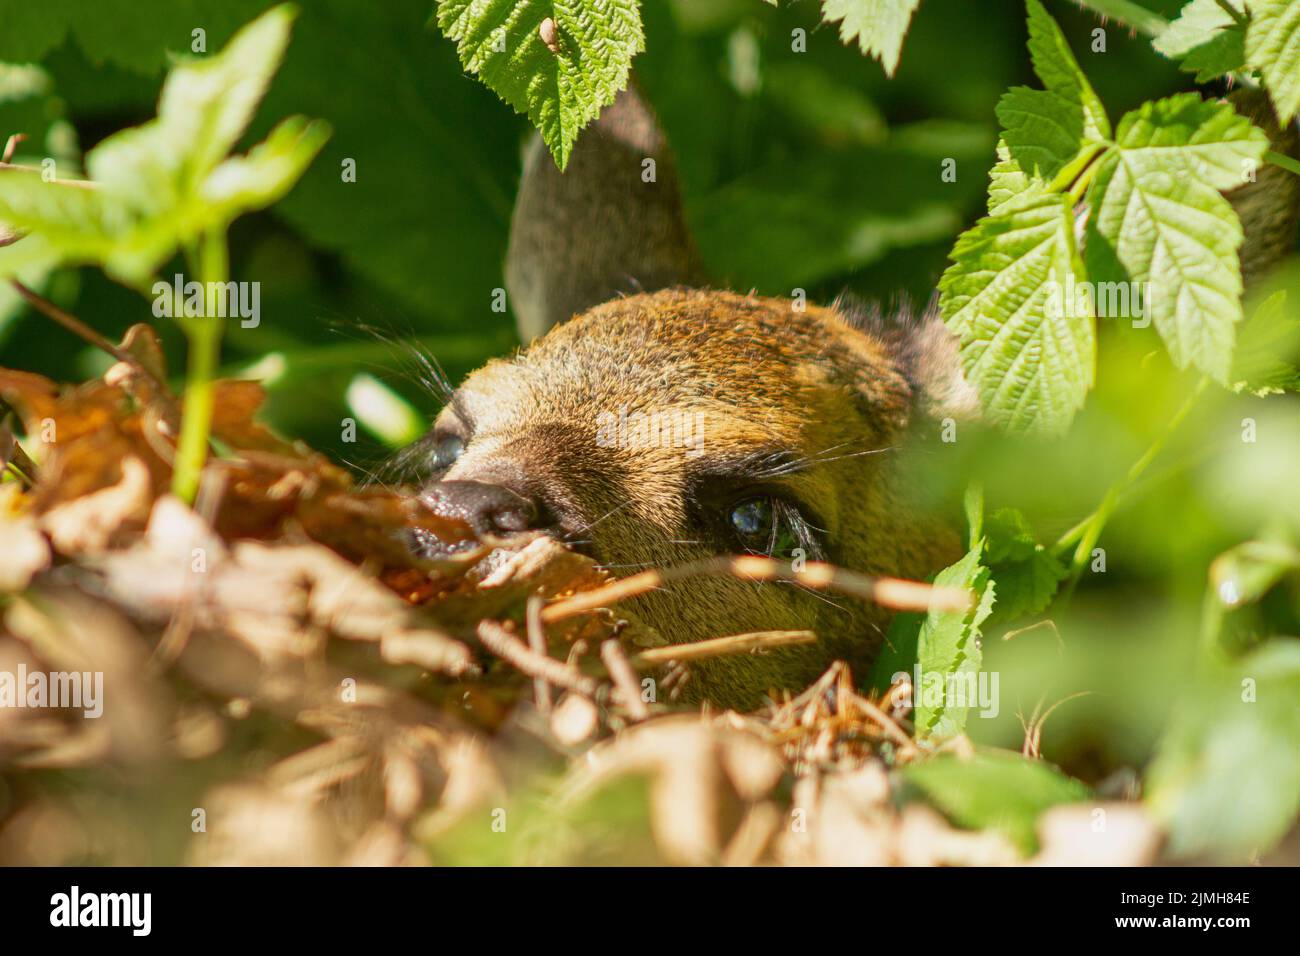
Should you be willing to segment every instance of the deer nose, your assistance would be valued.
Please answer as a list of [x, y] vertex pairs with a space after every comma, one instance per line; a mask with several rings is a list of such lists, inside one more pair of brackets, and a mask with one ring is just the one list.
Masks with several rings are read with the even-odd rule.
[[465, 521], [478, 535], [497, 535], [517, 533], [538, 527], [539, 508], [535, 502], [503, 486], [470, 480], [455, 480], [432, 483], [421, 493], [421, 500], [438, 516]]

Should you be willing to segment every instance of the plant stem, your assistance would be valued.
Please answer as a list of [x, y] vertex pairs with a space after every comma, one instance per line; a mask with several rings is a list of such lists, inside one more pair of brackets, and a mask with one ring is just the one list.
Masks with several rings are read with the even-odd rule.
[[1264, 157], [1267, 162], [1278, 167], [1286, 170], [1296, 175], [1300, 175], [1300, 161], [1292, 157], [1274, 150], [1270, 150], [1266, 152]]
[[1096, 510], [1064, 534], [1052, 548], [1059, 550], [1078, 540], [1070, 566], [1066, 597], [1072, 592], [1104, 528], [1122, 496], [1144, 473], [1164, 448], [1173, 434], [1187, 417], [1208, 385], [1208, 379], [1202, 378], [1192, 392], [1169, 420], [1162, 431], [1122, 478], [1109, 488]]
[[199, 246], [199, 279], [205, 291], [203, 316], [185, 316], [182, 325], [189, 340], [189, 349], [181, 428], [173, 474], [172, 492], [188, 504], [194, 500], [207, 456], [214, 401], [213, 380], [218, 364], [221, 326], [218, 314], [218, 298], [229, 273], [225, 229], [214, 229], [204, 234]]
[[1161, 33], [1168, 25], [1168, 21], [1160, 15], [1139, 5], [1131, 0], [1081, 0], [1082, 5], [1100, 15], [1130, 26], [1149, 37], [1153, 37]]

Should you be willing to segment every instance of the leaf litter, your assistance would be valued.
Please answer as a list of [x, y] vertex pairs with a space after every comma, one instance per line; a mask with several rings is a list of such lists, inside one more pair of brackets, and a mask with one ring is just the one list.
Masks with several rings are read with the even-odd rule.
[[[475, 542], [467, 526], [436, 516], [403, 489], [356, 485], [349, 473], [300, 443], [282, 440], [255, 420], [263, 390], [250, 381], [218, 381], [211, 457], [193, 510], [169, 494], [179, 403], [169, 391], [157, 338], [137, 325], [114, 353], [123, 358], [102, 377], [68, 388], [28, 373], [0, 369], [0, 424], [6, 479], [0, 486], [0, 673], [102, 675], [102, 718], [73, 707], [0, 707], [0, 864], [354, 865], [644, 863], [751, 865], [975, 865], [1151, 862], [1160, 837], [1136, 804], [1110, 804], [1123, 839], [1095, 840], [1091, 803], [1063, 805], [1044, 815], [1037, 855], [1027, 858], [997, 829], [960, 829], [897, 783], [894, 769], [928, 757], [936, 745], [916, 742], [898, 686], [883, 695], [862, 693], [842, 662], [800, 694], [774, 693], [765, 709], [751, 715], [675, 703], [693, 660], [713, 653], [753, 653], [814, 638], [805, 631], [723, 636], [675, 655], [667, 639], [616, 606], [621, 587], [589, 559], [541, 536]], [[407, 543], [415, 533], [464, 544], [445, 560], [418, 558]], [[960, 753], [971, 749], [961, 736], [939, 748]]]

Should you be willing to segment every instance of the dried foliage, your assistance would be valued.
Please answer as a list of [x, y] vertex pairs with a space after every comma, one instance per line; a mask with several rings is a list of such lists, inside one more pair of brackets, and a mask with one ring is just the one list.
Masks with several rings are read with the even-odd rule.
[[[468, 529], [437, 517], [399, 489], [354, 486], [348, 474], [300, 444], [286, 443], [255, 422], [261, 389], [247, 381], [218, 382], [214, 448], [194, 510], [167, 493], [177, 414], [155, 339], [138, 327], [120, 347], [128, 357], [99, 379], [65, 390], [38, 376], [0, 370], [0, 396], [21, 415], [18, 441], [8, 432], [6, 466], [19, 448], [32, 455], [0, 488], [0, 672], [103, 674], [102, 718], [75, 708], [0, 707], [0, 863], [347, 864], [661, 862], [684, 864], [1005, 864], [1023, 856], [999, 831], [957, 830], [932, 808], [904, 799], [894, 770], [923, 756], [897, 699], [864, 697], [840, 664], [798, 696], [785, 695], [756, 715], [685, 710], [672, 702], [694, 659], [710, 653], [752, 653], [813, 638], [806, 631], [730, 636], [675, 654], [661, 636], [609, 608], [548, 615], [543, 608], [610, 583], [591, 561], [543, 537], [480, 543], [437, 563], [413, 557], [405, 542], [414, 528], [452, 542], [469, 539]], [[1144, 862], [1155, 854], [1159, 839], [1142, 812], [1120, 806], [1123, 839], [1098, 842], [1090, 831], [1091, 807], [1059, 808], [1041, 832], [1040, 862]]]

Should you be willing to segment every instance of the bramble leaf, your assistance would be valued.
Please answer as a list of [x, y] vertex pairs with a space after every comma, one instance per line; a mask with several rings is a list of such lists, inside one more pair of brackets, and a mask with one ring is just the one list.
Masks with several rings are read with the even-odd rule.
[[1291, 0], [1250, 0], [1251, 19], [1245, 36], [1245, 52], [1248, 65], [1261, 73], [1282, 124], [1288, 123], [1300, 110], [1300, 5]]
[[880, 61], [887, 75], [893, 76], [899, 61], [902, 45], [913, 15], [920, 4], [920, 0], [822, 0], [822, 19], [826, 22], [839, 22], [839, 33], [843, 42], [848, 43], [856, 40], [862, 52]]
[[1124, 116], [1116, 136], [1118, 147], [1102, 159], [1091, 189], [1086, 255], [1089, 277], [1096, 283], [1116, 281], [1143, 283], [1146, 309], [1179, 368], [1193, 365], [1223, 384], [1227, 382], [1235, 336], [1234, 325], [1240, 320], [1242, 281], [1236, 252], [1243, 237], [1237, 216], [1220, 192], [1241, 184], [1251, 163], [1258, 163], [1268, 147], [1268, 137], [1226, 104], [1205, 101], [1191, 92], [1148, 103]]
[[276, 125], [263, 142], [253, 147], [246, 156], [233, 156], [220, 163], [203, 182], [199, 193], [214, 218], [219, 217], [229, 222], [246, 211], [271, 205], [290, 190], [322, 148], [330, 133], [328, 124], [299, 117], [291, 117]]
[[[983, 542], [979, 542], [963, 559], [936, 575], [935, 586], [963, 587], [976, 595], [975, 605], [966, 611], [930, 611], [921, 624], [917, 645], [917, 661], [923, 683], [913, 688], [917, 736], [955, 736], [964, 730], [968, 710], [973, 701], [960, 706], [946, 691], [956, 683], [971, 685], [979, 671], [982, 654], [979, 643], [981, 625], [991, 612], [995, 600], [994, 589], [987, 568], [981, 565]], [[928, 687], [929, 680], [937, 681], [935, 687]], [[940, 685], [943, 693], [934, 692]]]
[[1013, 432], [1055, 434], [1065, 430], [1094, 380], [1095, 343], [1091, 303], [1062, 294], [1082, 278], [1082, 266], [1075, 246], [1072, 209], [1067, 195], [1030, 192], [1009, 200], [959, 238], [952, 253], [953, 262], [940, 281], [942, 315], [959, 338], [963, 368], [970, 383], [977, 389], [987, 418]]
[[1026, 855], [1037, 848], [1036, 821], [1043, 812], [1058, 804], [1079, 802], [1088, 799], [1091, 793], [1085, 785], [1044, 762], [1001, 751], [984, 751], [967, 760], [946, 755], [910, 764], [899, 773], [906, 782], [917, 787], [957, 825], [974, 829], [995, 829], [1001, 831]]
[[1281, 392], [1300, 392], [1300, 368], [1296, 365], [1300, 357], [1300, 305], [1286, 289], [1278, 289], [1262, 301], [1240, 327], [1230, 375], [1230, 384], [1234, 391], [1249, 393], [1260, 397]]
[[1035, 71], [1046, 87], [1042, 90], [1014, 86], [1000, 100], [995, 111], [1003, 128], [1002, 140], [1013, 164], [1026, 174], [1057, 186], [1067, 185], [1107, 143], [1112, 131], [1104, 108], [1082, 72], [1058, 26], [1037, 0], [1028, 3], [1029, 47]]
[[985, 559], [997, 589], [998, 601], [995, 611], [996, 620], [1009, 622], [1042, 611], [1050, 603], [1066, 573], [1065, 567], [1042, 546], [1038, 544], [1033, 531], [1022, 514], [1017, 509], [1003, 508], [990, 515], [984, 524], [988, 542]]
[[1043, 82], [1046, 89], [1081, 112], [1083, 134], [1088, 141], [1103, 141], [1110, 138], [1111, 128], [1105, 109], [1080, 68], [1060, 28], [1038, 0], [1028, 0], [1029, 51], [1035, 72]]
[[[525, 114], [540, 132], [559, 168], [564, 170], [579, 132], [626, 87], [633, 57], [644, 49], [644, 36], [638, 0], [438, 0], [436, 20], [444, 35], [456, 42], [462, 64], [518, 112]], [[548, 21], [547, 36], [543, 37], [543, 23]]]
[[[1192, 0], [1152, 43], [1153, 47], [1164, 56], [1182, 61], [1181, 68], [1196, 73], [1197, 83], [1206, 83], [1221, 75], [1242, 69], [1245, 65], [1246, 18], [1240, 0]], [[1236, 17], [1224, 7], [1227, 3], [1238, 13]]]
[[294, 13], [290, 6], [275, 7], [238, 32], [221, 52], [201, 60], [184, 59], [171, 72], [163, 86], [158, 118], [108, 137], [86, 155], [90, 183], [62, 183], [24, 172], [7, 175], [0, 189], [0, 221], [28, 234], [0, 262], [6, 276], [33, 263], [99, 263], [109, 274], [131, 285], [143, 284], [176, 249], [209, 228], [226, 225], [240, 213], [272, 203], [291, 187], [328, 137], [327, 126], [297, 118], [286, 121], [246, 157], [222, 160], [245, 131], [282, 57]]

